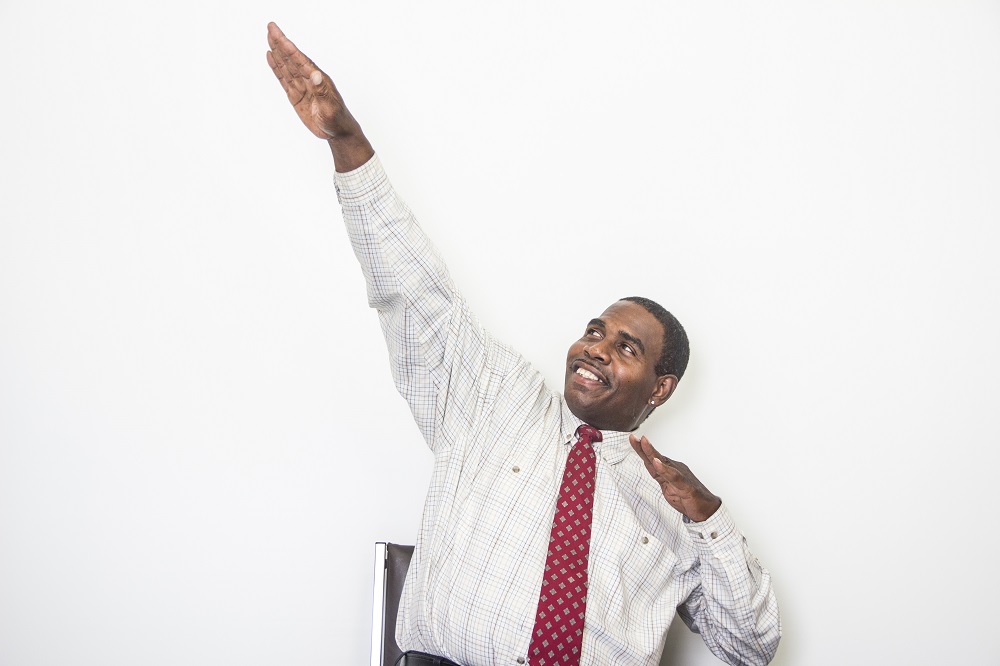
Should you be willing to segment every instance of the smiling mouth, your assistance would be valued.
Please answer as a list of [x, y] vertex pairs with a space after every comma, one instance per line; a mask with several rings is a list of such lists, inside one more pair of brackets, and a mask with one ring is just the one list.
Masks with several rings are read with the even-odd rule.
[[598, 382], [605, 385], [608, 383], [604, 379], [585, 367], [581, 364], [577, 364], [574, 370], [574, 373], [588, 380]]

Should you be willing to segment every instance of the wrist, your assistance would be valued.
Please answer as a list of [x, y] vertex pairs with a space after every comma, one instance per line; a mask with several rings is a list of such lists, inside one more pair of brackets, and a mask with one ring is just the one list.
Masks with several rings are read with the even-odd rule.
[[696, 506], [684, 512], [684, 516], [691, 522], [703, 522], [715, 514], [718, 510], [722, 503], [720, 498], [713, 495], [711, 499], [700, 503]]
[[355, 170], [369, 161], [374, 154], [374, 150], [363, 133], [359, 132], [329, 138], [327, 142], [331, 150], [335, 165], [335, 171], [343, 173]]

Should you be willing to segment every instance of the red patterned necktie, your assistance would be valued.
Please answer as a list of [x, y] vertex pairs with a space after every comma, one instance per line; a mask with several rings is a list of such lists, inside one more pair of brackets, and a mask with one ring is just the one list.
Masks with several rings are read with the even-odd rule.
[[545, 570], [528, 657], [529, 666], [548, 666], [580, 663], [587, 590], [587, 559], [589, 554], [596, 460], [591, 441], [602, 441], [602, 432], [584, 423], [577, 430], [578, 439], [569, 454], [556, 506]]

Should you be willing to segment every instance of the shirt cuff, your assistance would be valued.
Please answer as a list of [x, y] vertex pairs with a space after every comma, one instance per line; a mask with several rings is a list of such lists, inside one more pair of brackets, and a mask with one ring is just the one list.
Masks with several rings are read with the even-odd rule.
[[343, 173], [335, 172], [334, 183], [341, 206], [356, 205], [375, 199], [390, 189], [390, 184], [377, 155], [373, 155], [365, 164], [351, 171]]
[[734, 539], [738, 539], [738, 532], [734, 521], [726, 506], [722, 504], [714, 514], [704, 521], [700, 522], [689, 521], [685, 516], [684, 524], [693, 540], [701, 547], [717, 548], [728, 546]]

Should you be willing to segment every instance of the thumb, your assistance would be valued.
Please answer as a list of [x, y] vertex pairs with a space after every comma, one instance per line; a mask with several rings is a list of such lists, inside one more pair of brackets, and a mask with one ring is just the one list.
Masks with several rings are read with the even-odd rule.
[[308, 84], [311, 94], [310, 112], [315, 123], [328, 137], [334, 137], [350, 129], [347, 124], [350, 118], [350, 114], [346, 110], [332, 81], [320, 69], [315, 69], [308, 78]]
[[324, 100], [327, 98], [336, 96], [336, 90], [331, 79], [324, 74], [320, 69], [316, 68], [308, 78], [309, 87], [315, 99]]

